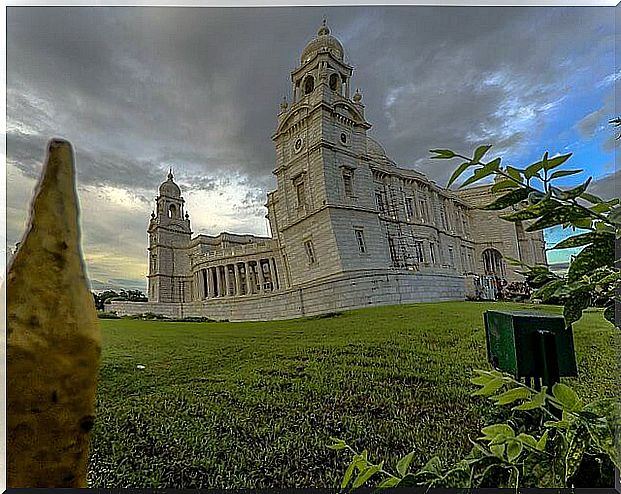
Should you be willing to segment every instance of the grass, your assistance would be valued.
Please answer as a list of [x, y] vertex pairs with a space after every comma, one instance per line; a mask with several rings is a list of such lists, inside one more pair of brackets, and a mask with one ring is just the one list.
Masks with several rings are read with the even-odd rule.
[[[91, 450], [90, 487], [268, 488], [273, 487], [336, 487], [349, 458], [326, 448], [330, 436], [340, 437], [361, 450], [367, 448], [372, 459], [386, 459], [388, 466], [407, 451], [416, 450], [413, 466], [421, 466], [434, 454], [451, 462], [469, 450], [468, 435], [474, 436], [492, 411], [485, 399], [470, 397], [472, 369], [487, 368], [482, 311], [491, 308], [533, 308], [516, 304], [454, 302], [363, 309], [319, 318], [273, 322], [239, 323], [191, 323], [131, 320], [101, 320], [104, 346], [97, 406], [98, 412]], [[573, 328], [580, 378], [567, 380], [586, 401], [615, 394], [620, 335], [597, 311], [591, 311]], [[537, 307], [543, 310], [558, 312], [558, 307]]]

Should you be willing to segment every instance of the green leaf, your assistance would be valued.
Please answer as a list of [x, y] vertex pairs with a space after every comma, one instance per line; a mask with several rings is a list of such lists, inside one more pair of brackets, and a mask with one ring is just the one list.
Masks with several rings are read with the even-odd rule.
[[529, 179], [534, 177], [544, 166], [547, 161], [548, 157], [548, 152], [545, 152], [543, 157], [541, 161], [536, 162], [530, 165], [525, 169], [524, 174], [525, 178]]
[[530, 410], [534, 409], [539, 408], [545, 405], [546, 397], [546, 393], [547, 387], [543, 385], [541, 389], [537, 394], [536, 393], [530, 401], [522, 403], [521, 405], [513, 407], [512, 410]]
[[610, 201], [603, 202], [605, 201], [603, 201], [589, 208], [591, 212], [592, 211], [599, 214], [606, 213], [608, 213], [616, 203], [615, 199]]
[[475, 151], [472, 162], [480, 162], [481, 158], [487, 153], [492, 146], [490, 145], [482, 145], [484, 146], [479, 146]]
[[539, 440], [537, 442], [536, 448], [540, 451], [544, 451], [547, 443], [548, 435], [548, 431], [546, 430]]
[[441, 475], [442, 471], [442, 466], [440, 458], [437, 456], [435, 456], [430, 459], [420, 471], [421, 472], [427, 472], [432, 473], [437, 475]]
[[605, 266], [611, 267], [614, 265], [615, 249], [615, 243], [613, 235], [605, 235], [597, 234], [594, 239], [593, 243], [584, 248], [574, 259], [569, 268], [567, 277], [569, 282], [576, 281], [584, 275], [591, 273], [600, 267]]
[[346, 449], [347, 446], [344, 440], [338, 439], [339, 438], [330, 437], [330, 438], [333, 442], [333, 444], [329, 445], [328, 446], [329, 449], [335, 450], [339, 450]]
[[[549, 159], [545, 162], [544, 163], [544, 169], [546, 170], [550, 170], [559, 166], [569, 159], [572, 155], [572, 153], [568, 153], [568, 154], [558, 156], [551, 159]], [[554, 172], [557, 173], [559, 172]]]
[[467, 169], [472, 166], [473, 166], [473, 163], [469, 162], [464, 162], [454, 171], [449, 180], [447, 184], [447, 188], [449, 188], [462, 173]]
[[520, 186], [515, 181], [508, 179], [506, 179], [495, 183], [494, 184], [490, 189], [492, 193], [500, 192], [500, 191], [508, 189], [514, 189]]
[[588, 446], [588, 437], [586, 428], [583, 426], [579, 426], [575, 432], [569, 436], [568, 445], [565, 461], [565, 481], [571, 478], [577, 471], [582, 461], [583, 456]]
[[575, 223], [581, 219], [587, 219], [590, 221], [589, 213], [584, 211], [582, 208], [572, 205], [564, 205], [544, 214], [536, 221], [527, 227], [526, 231], [532, 232], [558, 225]]
[[504, 379], [500, 377], [496, 377], [480, 389], [472, 393], [472, 396], [490, 396], [503, 386], [504, 382]]
[[586, 422], [587, 429], [593, 442], [600, 451], [606, 454], [617, 467], [621, 466], [621, 462], [618, 457], [619, 453], [615, 447], [615, 437], [614, 424], [611, 426], [605, 418], [599, 418], [599, 419]]
[[512, 403], [517, 400], [522, 399], [526, 399], [530, 398], [531, 394], [530, 390], [522, 387], [518, 387], [509, 390], [495, 397], [497, 405], [503, 405]]
[[582, 172], [585, 170], [559, 170], [554, 172], [549, 176], [549, 180], [557, 179], [565, 176], [569, 176], [577, 174]]
[[512, 440], [507, 443], [507, 457], [510, 462], [514, 462], [518, 458], [522, 451], [523, 447], [522, 443], [516, 440]]
[[498, 436], [507, 437], [515, 437], [515, 433], [512, 427], [507, 424], [499, 423], [500, 424], [495, 424], [482, 428], [481, 431], [485, 436], [483, 439], [488, 440], [493, 439]]
[[591, 243], [595, 239], [596, 233], [594, 232], [590, 232], [581, 234], [569, 237], [559, 242], [552, 247], [552, 250], [556, 250], [577, 247]]
[[505, 170], [506, 173], [512, 178], [520, 182], [522, 184], [523, 180], [520, 170], [511, 166], [507, 166]]
[[621, 404], [617, 399], [611, 398], [606, 398], [589, 404], [584, 407], [583, 411], [593, 413], [597, 418], [587, 421], [586, 425], [592, 440], [595, 444], [602, 452], [606, 453], [617, 468], [621, 468], [621, 463], [620, 452], [614, 447], [615, 425], [618, 424], [621, 418]]
[[550, 428], [564, 429], [568, 429], [572, 424], [572, 423], [566, 420], [560, 420], [556, 421], [548, 421], [544, 422], [544, 426]]
[[549, 281], [539, 288], [532, 293], [531, 299], [541, 299], [545, 303], [551, 298], [555, 296], [558, 290], [565, 285], [565, 280], [561, 279]]
[[497, 199], [492, 203], [482, 208], [482, 209], [487, 210], [501, 210], [518, 203], [522, 201], [528, 197], [528, 189], [524, 188], [519, 188], [512, 191], [504, 195]]
[[477, 385], [484, 386], [488, 383], [495, 379], [495, 377], [494, 376], [486, 375], [481, 375], [470, 379], [470, 382]]
[[581, 411], [583, 404], [579, 398], [575, 391], [568, 386], [562, 383], [556, 383], [552, 388], [552, 393], [554, 397], [561, 405], [563, 410], [572, 411]]
[[371, 465], [357, 476], [351, 488], [356, 489], [362, 485], [374, 475], [382, 468], [378, 465]]
[[[579, 197], [593, 204], [598, 204], [604, 202], [601, 198], [592, 194], [585, 192], [583, 192]], [[614, 202], [618, 203], [620, 199], [614, 199], [610, 201], [608, 202]]]
[[576, 187], [562, 192], [561, 197], [566, 200], [574, 199], [578, 197], [585, 192], [589, 185], [592, 180], [592, 177], [589, 177], [584, 183]]
[[490, 450], [494, 455], [495, 456], [501, 459], [504, 459], [505, 445], [506, 444], [496, 444], [490, 446]]
[[509, 221], [519, 221], [537, 218], [542, 215], [547, 213], [562, 205], [556, 200], [548, 198], [523, 208], [516, 212], [506, 215], [500, 216], [500, 218]]
[[389, 477], [385, 479], [376, 487], [381, 488], [388, 488], [397, 486], [400, 482], [400, 479], [395, 477]]
[[345, 489], [349, 483], [356, 467], [356, 463], [354, 460], [348, 467], [346, 470], [341, 483], [341, 489]]
[[397, 471], [402, 477], [406, 475], [407, 471], [416, 451], [413, 451], [408, 454], [400, 459], [397, 464]]
[[461, 189], [492, 174], [499, 169], [501, 159], [499, 158], [494, 159], [494, 160], [475, 170], [472, 176], [465, 180], [460, 186]]
[[432, 156], [431, 159], [450, 159], [455, 157], [456, 155], [453, 151], [446, 149], [434, 149], [429, 152], [437, 154], [437, 156]]
[[621, 226], [621, 205], [617, 206], [611, 210], [608, 216], [608, 220], [610, 221], [618, 227]]
[[591, 294], [586, 291], [574, 293], [572, 297], [568, 298], [565, 302], [563, 310], [563, 314], [567, 328], [582, 317], [582, 311], [590, 306]]
[[538, 448], [537, 447], [537, 441], [532, 435], [525, 433], [521, 433], [515, 438], [520, 441], [524, 444], [534, 449]]

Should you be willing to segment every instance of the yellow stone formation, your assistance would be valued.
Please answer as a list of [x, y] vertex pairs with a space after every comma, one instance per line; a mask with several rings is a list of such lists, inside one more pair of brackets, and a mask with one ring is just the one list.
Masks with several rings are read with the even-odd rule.
[[31, 208], [28, 230], [9, 268], [7, 284], [7, 486], [11, 488], [46, 487], [86, 487], [89, 438], [94, 422], [96, 386], [101, 349], [101, 339], [96, 311], [86, 278], [80, 243], [78, 200], [76, 191], [73, 152], [70, 142], [54, 138], [49, 142], [45, 164]]

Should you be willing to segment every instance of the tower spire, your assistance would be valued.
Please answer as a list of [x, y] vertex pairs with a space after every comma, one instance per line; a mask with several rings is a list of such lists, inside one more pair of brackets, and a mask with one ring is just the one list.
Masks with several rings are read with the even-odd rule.
[[330, 34], [330, 31], [327, 24], [327, 20], [325, 14], [323, 17], [322, 24], [317, 34], [321, 36]]

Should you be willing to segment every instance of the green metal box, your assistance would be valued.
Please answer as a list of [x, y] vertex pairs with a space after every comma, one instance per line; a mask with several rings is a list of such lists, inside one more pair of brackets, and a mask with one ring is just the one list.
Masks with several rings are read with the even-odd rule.
[[518, 311], [510, 312], [490, 310], [484, 313], [488, 359], [494, 368], [510, 373], [517, 378], [528, 377], [542, 377], [542, 369], [537, 346], [537, 333], [543, 331], [552, 333], [557, 356], [559, 377], [568, 377], [577, 376], [577, 372], [572, 331], [571, 326], [566, 329], [563, 317], [550, 314]]

